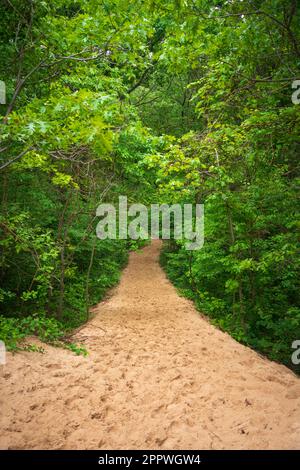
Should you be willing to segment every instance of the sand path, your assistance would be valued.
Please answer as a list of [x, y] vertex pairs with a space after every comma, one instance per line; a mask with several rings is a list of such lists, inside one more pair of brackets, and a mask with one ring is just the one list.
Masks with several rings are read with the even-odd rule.
[[8, 356], [8, 363], [0, 368], [1, 406], [0, 440], [1, 448], [18, 449], [28, 448], [57, 449], [149, 449], [270, 449], [300, 449], [300, 379], [283, 366], [268, 361], [209, 324], [195, 309], [190, 301], [180, 297], [159, 266], [158, 259], [160, 244], [159, 240], [139, 253], [132, 253], [119, 285], [108, 300], [98, 305], [96, 316], [76, 334], [75, 341], [83, 342], [91, 354], [85, 358], [62, 349], [46, 346], [44, 354], [24, 352]]

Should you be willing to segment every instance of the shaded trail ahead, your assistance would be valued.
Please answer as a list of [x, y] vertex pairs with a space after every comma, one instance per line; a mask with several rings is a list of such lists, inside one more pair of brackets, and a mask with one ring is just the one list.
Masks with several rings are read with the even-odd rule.
[[300, 380], [285, 367], [268, 361], [209, 324], [195, 309], [190, 301], [180, 297], [159, 266], [158, 257], [161, 244], [157, 240], [140, 253], [132, 253], [119, 285], [108, 300], [99, 304], [95, 317], [75, 335], [74, 340], [85, 344], [90, 353], [87, 358], [75, 356], [69, 351], [47, 346], [44, 354], [24, 352], [15, 355], [9, 354], [7, 365], [1, 368], [1, 420], [0, 431], [2, 448], [54, 448], [155, 449], [300, 448]]

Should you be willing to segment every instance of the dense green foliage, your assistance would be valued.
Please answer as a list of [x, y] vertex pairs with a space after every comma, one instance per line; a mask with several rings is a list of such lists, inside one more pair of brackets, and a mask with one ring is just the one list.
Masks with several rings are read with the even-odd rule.
[[97, 240], [95, 234], [97, 205], [105, 200], [115, 201], [119, 193], [130, 193], [132, 201], [145, 190], [136, 165], [143, 155], [155, 146], [155, 141], [141, 125], [136, 112], [124, 98], [137, 56], [132, 54], [132, 62], [120, 73], [126, 56], [123, 45], [130, 28], [129, 19], [122, 34], [117, 31], [125, 13], [121, 11], [114, 28], [109, 25], [111, 20], [104, 5], [94, 9], [93, 2], [82, 2], [82, 8], [72, 2], [38, 2], [3, 1], [0, 8], [1, 16], [4, 20], [1, 30], [1, 78], [6, 84], [8, 104], [0, 106], [3, 116], [1, 131], [1, 194], [2, 206], [0, 222], [1, 236], [1, 282], [0, 297], [2, 316], [1, 325], [2, 337], [9, 347], [16, 347], [16, 339], [34, 331], [44, 339], [59, 339], [65, 330], [76, 327], [87, 320], [89, 307], [101, 299], [108, 288], [118, 281], [121, 267], [126, 263], [131, 241]]
[[[66, 329], [75, 327], [87, 319], [89, 306], [101, 299], [107, 288], [116, 283], [130, 247], [130, 241], [100, 241], [95, 238], [96, 208], [101, 201], [116, 202], [119, 194], [126, 194], [130, 202], [205, 203], [205, 243], [202, 250], [187, 252], [179, 240], [165, 245], [162, 260], [168, 275], [218, 325], [239, 340], [290, 366], [291, 342], [300, 338], [299, 280], [299, 215], [297, 197], [299, 188], [300, 106], [291, 102], [292, 81], [300, 78], [300, 14], [297, 0], [160, 1], [84, 0], [33, 1], [2, 0], [0, 6], [2, 20], [0, 79], [6, 83], [7, 105], [0, 105], [2, 115], [0, 153], [2, 210], [0, 222], [1, 328], [6, 341], [16, 324], [23, 325], [31, 318], [34, 332], [50, 330], [49, 336], [61, 337]], [[57, 329], [49, 321], [56, 322]]]
[[[289, 365], [292, 341], [300, 336], [299, 281], [299, 213], [297, 202], [299, 191], [299, 142], [300, 120], [299, 106], [291, 102], [291, 83], [299, 74], [300, 57], [299, 52], [300, 15], [295, 2], [275, 1], [258, 2], [228, 2], [204, 21], [197, 23], [196, 15], [184, 15], [185, 41], [184, 49], [187, 63], [191, 64], [196, 53], [200, 61], [200, 78], [191, 84], [195, 90], [193, 98], [200, 125], [200, 130], [187, 133], [169, 146], [163, 156], [153, 160], [159, 167], [160, 187], [164, 198], [181, 202], [205, 202], [205, 243], [203, 249], [189, 253], [179, 245], [165, 249], [162, 260], [171, 279], [189, 296], [194, 299], [199, 309], [207, 313], [217, 325], [228, 331], [237, 339]], [[266, 13], [246, 16], [246, 12], [256, 8]], [[211, 18], [222, 16], [217, 22]], [[244, 17], [239, 17], [238, 12], [244, 13]]]

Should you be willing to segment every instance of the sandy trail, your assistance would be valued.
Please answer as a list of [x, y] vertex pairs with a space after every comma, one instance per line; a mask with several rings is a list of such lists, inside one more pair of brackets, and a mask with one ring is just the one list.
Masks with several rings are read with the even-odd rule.
[[180, 297], [165, 276], [158, 263], [160, 242], [156, 241], [139, 253], [132, 253], [119, 285], [111, 297], [97, 307], [97, 315], [76, 334], [75, 340], [84, 343], [90, 352], [87, 359], [67, 351], [46, 345], [44, 354], [25, 352], [14, 355], [8, 354], [7, 366], [1, 366], [1, 423], [0, 428], [1, 448], [84, 449], [96, 448], [111, 449], [239, 449], [300, 448], [300, 380], [285, 367], [268, 361], [209, 324], [195, 309], [190, 301]]

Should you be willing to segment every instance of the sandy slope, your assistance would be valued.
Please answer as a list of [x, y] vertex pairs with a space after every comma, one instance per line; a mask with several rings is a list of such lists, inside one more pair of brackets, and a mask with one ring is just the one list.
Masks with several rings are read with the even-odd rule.
[[253, 351], [237, 343], [230, 337], [212, 326], [196, 312], [191, 302], [179, 297], [157, 263], [160, 242], [154, 242], [140, 253], [133, 253], [119, 285], [111, 298], [98, 306], [98, 315], [76, 335], [76, 340], [84, 342], [91, 353], [88, 358], [78, 357], [67, 351], [46, 346], [44, 354], [24, 352], [13, 356], [9, 354], [7, 366], [1, 366], [1, 419], [0, 432], [2, 448], [115, 448], [212, 449], [235, 448], [300, 448], [300, 381], [286, 368], [262, 358]]

